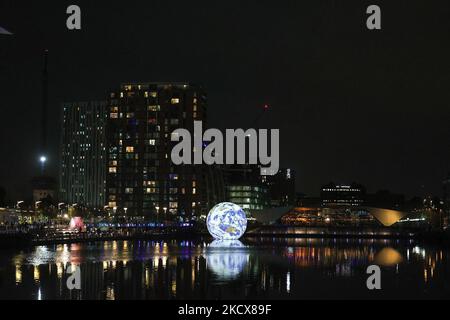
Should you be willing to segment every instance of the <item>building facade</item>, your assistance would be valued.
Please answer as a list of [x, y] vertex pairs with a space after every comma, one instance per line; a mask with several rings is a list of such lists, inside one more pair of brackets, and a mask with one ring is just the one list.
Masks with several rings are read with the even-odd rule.
[[262, 210], [270, 206], [268, 187], [263, 181], [264, 177], [260, 175], [260, 168], [256, 165], [234, 165], [232, 166], [227, 166], [224, 168], [226, 196], [227, 200], [238, 205], [245, 210]]
[[330, 183], [322, 187], [321, 194], [322, 207], [354, 207], [363, 206], [366, 192], [364, 186], [357, 184], [346, 185]]
[[296, 206], [296, 188], [295, 171], [291, 169], [280, 169], [276, 175], [263, 177], [265, 180], [268, 187], [269, 192], [270, 204], [273, 207], [277, 207]]
[[171, 141], [171, 135], [174, 130], [181, 128], [187, 129], [193, 136], [194, 121], [206, 121], [206, 95], [201, 87], [183, 83], [139, 83], [137, 84], [125, 84], [110, 94], [107, 113], [107, 177], [106, 182], [107, 204], [116, 214], [137, 215], [155, 215], [161, 219], [187, 218], [205, 213], [205, 187], [203, 166], [186, 165], [176, 166], [171, 162], [171, 150], [176, 143]]
[[102, 209], [106, 203], [105, 192], [106, 170], [106, 138], [105, 131], [107, 103], [106, 102], [91, 102], [69, 103], [63, 105], [61, 144], [60, 192], [60, 200], [68, 204], [78, 204], [90, 208], [97, 208]]

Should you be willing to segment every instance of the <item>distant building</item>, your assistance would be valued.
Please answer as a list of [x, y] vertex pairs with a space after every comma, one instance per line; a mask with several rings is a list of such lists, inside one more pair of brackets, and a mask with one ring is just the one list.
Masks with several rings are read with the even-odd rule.
[[322, 202], [320, 197], [316, 196], [318, 197], [309, 196], [305, 194], [299, 193], [297, 193], [296, 198], [296, 204], [294, 204], [298, 207], [320, 207]]
[[262, 210], [269, 207], [270, 205], [268, 189], [267, 185], [263, 182], [263, 178], [260, 174], [260, 168], [256, 165], [231, 165], [233, 166], [228, 166], [224, 169], [226, 194], [227, 201], [234, 203], [246, 210]]
[[63, 105], [61, 144], [60, 190], [60, 201], [70, 204], [76, 203], [86, 207], [95, 208], [102, 208], [106, 205], [105, 191], [106, 169], [107, 164], [106, 155], [106, 140], [105, 131], [107, 102], [81, 102], [79, 103], [68, 103]]
[[268, 188], [270, 203], [271, 207], [281, 207], [292, 206], [296, 205], [296, 180], [295, 171], [291, 169], [280, 169], [276, 175], [272, 176], [268, 176], [264, 177], [264, 179]]
[[33, 202], [36, 203], [40, 201], [47, 200], [52, 202], [56, 199], [56, 195], [57, 181], [52, 177], [43, 175], [38, 177], [33, 178], [31, 182], [32, 186], [33, 198]]
[[322, 187], [321, 194], [322, 207], [354, 207], [363, 206], [366, 192], [364, 187], [361, 185], [353, 183], [352, 185], [330, 183]]
[[171, 151], [175, 143], [171, 142], [171, 132], [182, 127], [193, 133], [194, 120], [206, 122], [206, 94], [201, 87], [184, 83], [138, 83], [122, 85], [118, 90], [112, 92], [108, 102], [107, 119], [107, 153], [108, 163], [106, 185], [107, 203], [117, 214], [138, 215], [156, 214], [163, 219], [197, 216], [206, 212], [206, 202], [204, 167], [191, 165], [175, 166], [171, 160]]

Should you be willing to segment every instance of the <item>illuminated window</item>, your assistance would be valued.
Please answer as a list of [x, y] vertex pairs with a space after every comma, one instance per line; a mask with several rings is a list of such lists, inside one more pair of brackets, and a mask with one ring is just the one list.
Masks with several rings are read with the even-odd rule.
[[180, 103], [180, 99], [178, 98], [172, 98], [171, 101], [172, 106], [173, 105], [178, 104]]
[[149, 140], [149, 145], [154, 146], [156, 145], [156, 140], [152, 139], [153, 140]]
[[117, 207], [117, 203], [115, 202], [109, 202], [108, 206], [111, 208], [113, 208]]
[[196, 207], [196, 203], [194, 201], [192, 204], [193, 209], [194, 208]]
[[157, 189], [155, 188], [147, 188], [146, 191], [147, 194], [155, 194], [157, 193]]
[[134, 151], [134, 147], [130, 146], [126, 148], [126, 152], [129, 153], [133, 153]]
[[118, 119], [118, 113], [111, 113], [110, 116], [111, 119]]
[[178, 180], [178, 175], [176, 174], [170, 174], [169, 177], [170, 180]]
[[156, 181], [144, 181], [144, 186], [156, 187], [157, 183]]
[[127, 118], [130, 118], [128, 119], [133, 118], [134, 118], [135, 114], [133, 113], [127, 113]]
[[111, 107], [111, 112], [114, 113], [118, 113], [119, 109], [118, 107]]
[[115, 167], [110, 167], [109, 169], [109, 173], [117, 173], [117, 168]]
[[125, 191], [126, 194], [133, 194], [134, 190], [133, 188], [126, 188]]
[[178, 207], [178, 203], [176, 202], [170, 202], [169, 204], [169, 208], [172, 209], [177, 209]]
[[157, 98], [158, 95], [157, 92], [150, 92], [150, 96], [154, 98]]
[[196, 192], [196, 188], [193, 188], [192, 194], [193, 193], [195, 196]]
[[158, 105], [150, 105], [152, 106], [148, 106], [148, 111], [150, 111], [155, 112], [160, 111], [160, 106]]

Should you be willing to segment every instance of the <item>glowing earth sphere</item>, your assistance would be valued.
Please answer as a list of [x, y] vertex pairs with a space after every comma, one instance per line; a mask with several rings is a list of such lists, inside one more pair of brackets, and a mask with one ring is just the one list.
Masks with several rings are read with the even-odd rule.
[[212, 208], [207, 217], [207, 227], [209, 232], [215, 239], [222, 240], [237, 240], [243, 236], [247, 228], [247, 220], [246, 215], [242, 208], [235, 204], [231, 203], [221, 203]]

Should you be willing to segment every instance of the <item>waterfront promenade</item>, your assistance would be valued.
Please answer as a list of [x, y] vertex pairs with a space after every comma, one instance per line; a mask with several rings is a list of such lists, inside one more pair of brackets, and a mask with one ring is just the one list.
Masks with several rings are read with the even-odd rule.
[[[23, 230], [18, 230], [0, 231], [0, 248], [16, 247], [21, 246], [33, 246], [57, 244], [90, 242], [120, 240], [157, 240], [180, 239], [210, 239], [211, 237], [205, 228], [183, 227], [166, 227], [164, 228], [140, 229], [120, 229], [101, 232], [83, 232], [64, 230], [31, 230], [27, 232]], [[449, 232], [427, 232], [422, 230], [386, 228], [341, 228], [303, 227], [270, 226], [272, 227], [260, 227], [249, 229], [243, 238], [259, 239], [268, 238], [287, 238], [362, 239], [401, 239], [422, 240], [428, 242], [437, 242], [449, 244], [450, 236]]]

